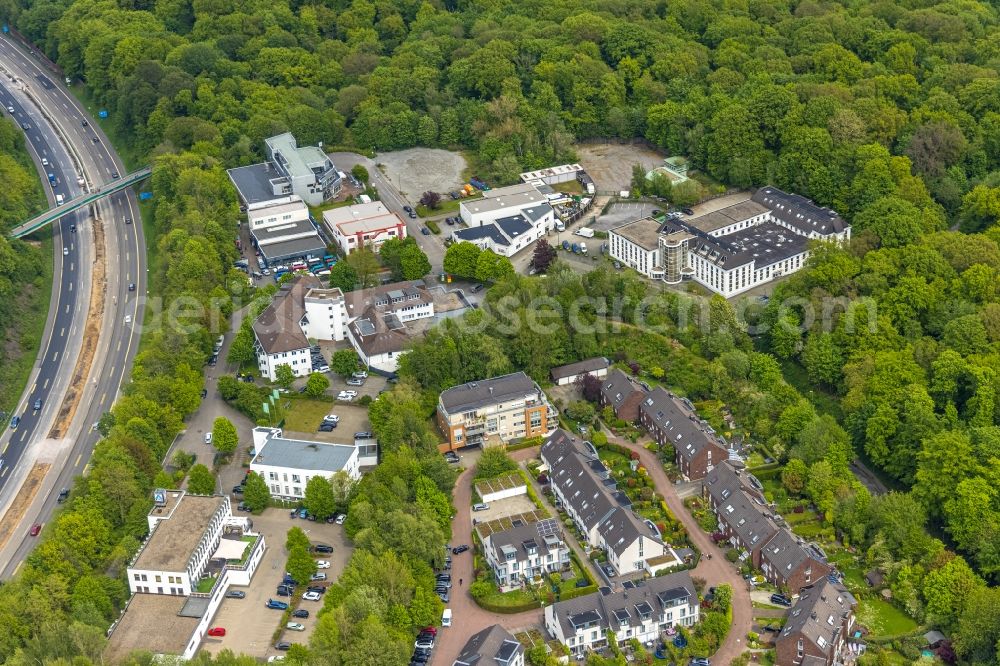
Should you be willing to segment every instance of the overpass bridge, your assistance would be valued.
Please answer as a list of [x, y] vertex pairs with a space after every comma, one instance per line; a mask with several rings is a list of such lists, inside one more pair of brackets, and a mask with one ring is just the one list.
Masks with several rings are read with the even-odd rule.
[[151, 173], [151, 167], [145, 167], [100, 187], [95, 191], [81, 195], [43, 213], [13, 229], [11, 235], [16, 238], [20, 238], [30, 234], [50, 224], [64, 216], [78, 210], [112, 194], [119, 192], [149, 177]]

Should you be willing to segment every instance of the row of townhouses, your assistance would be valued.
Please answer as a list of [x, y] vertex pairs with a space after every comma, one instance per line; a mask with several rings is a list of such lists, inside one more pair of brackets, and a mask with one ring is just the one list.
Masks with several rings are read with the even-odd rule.
[[677, 626], [691, 627], [699, 620], [699, 602], [696, 589], [689, 573], [684, 571], [639, 581], [619, 592], [599, 592], [547, 606], [544, 611], [544, 623], [548, 634], [566, 646], [572, 655], [581, 655], [589, 651], [607, 647], [609, 635], [613, 634], [619, 643], [632, 639], [644, 642], [658, 640], [664, 631]]
[[658, 444], [672, 446], [675, 452], [675, 462], [683, 477], [690, 480], [701, 479], [715, 467], [730, 457], [727, 444], [710, 425], [699, 417], [689, 400], [676, 396], [662, 387], [649, 390], [618, 369], [612, 369], [603, 380], [599, 400], [602, 407], [610, 406], [616, 417], [625, 421], [640, 423]]
[[273, 381], [280, 365], [288, 365], [296, 376], [305, 376], [312, 372], [310, 341], [349, 341], [365, 365], [387, 372], [394, 372], [414, 333], [413, 322], [433, 318], [435, 314], [434, 300], [430, 291], [422, 280], [389, 284], [344, 294], [339, 288], [324, 287], [319, 278], [311, 275], [297, 275], [282, 285], [272, 301], [253, 323], [258, 364], [261, 375]]
[[799, 195], [786, 193], [774, 187], [765, 187], [730, 205], [695, 217], [669, 216], [662, 220], [649, 217], [627, 223], [609, 231], [608, 255], [648, 277], [674, 285], [690, 278], [714, 292], [730, 297], [802, 268], [809, 255], [809, 242], [815, 240], [843, 243], [850, 240], [851, 227], [835, 212]]
[[858, 602], [842, 584], [824, 579], [800, 591], [798, 600], [789, 613], [785, 624], [775, 641], [776, 664], [780, 666], [841, 666], [851, 662], [849, 644], [855, 618], [854, 611]]
[[636, 515], [626, 494], [618, 489], [616, 483], [598, 457], [597, 452], [589, 443], [578, 440], [562, 429], [557, 429], [542, 445], [540, 455], [542, 463], [548, 470], [552, 490], [556, 498], [583, 535], [587, 546], [605, 551], [609, 562], [619, 575], [644, 570], [652, 574], [661, 569], [681, 565], [681, 561], [674, 551], [662, 541], [654, 525]]
[[507, 529], [491, 532], [486, 524], [479, 524], [477, 528], [485, 558], [493, 573], [496, 584], [503, 593], [542, 580], [546, 575], [570, 569], [570, 550], [558, 521], [551, 519], [545, 519], [537, 522], [517, 524]]

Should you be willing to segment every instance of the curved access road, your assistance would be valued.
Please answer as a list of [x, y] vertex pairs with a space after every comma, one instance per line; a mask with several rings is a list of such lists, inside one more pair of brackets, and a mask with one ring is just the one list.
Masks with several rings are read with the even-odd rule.
[[[49, 465], [47, 473], [9, 538], [0, 545], [0, 579], [11, 576], [35, 544], [27, 532], [35, 522], [44, 525], [52, 514], [60, 488], [72, 486], [72, 478], [84, 472], [98, 435], [91, 427], [112, 405], [136, 353], [146, 282], [145, 249], [141, 223], [125, 224], [125, 219], [141, 221], [133, 192], [124, 191], [61, 219], [52, 229], [54, 265], [51, 305], [39, 353], [27, 387], [14, 413], [21, 420], [16, 430], [5, 423], [0, 438], [0, 513], [7, 512], [36, 462]], [[65, 87], [60, 74], [34, 50], [0, 35], [0, 100], [4, 112], [23, 128], [29, 149], [52, 206], [60, 193], [66, 200], [106, 183], [125, 172], [124, 165], [97, 124]], [[65, 400], [70, 387], [77, 398]], [[82, 354], [90, 363], [79, 364]], [[41, 409], [35, 410], [36, 399], [41, 401]]]

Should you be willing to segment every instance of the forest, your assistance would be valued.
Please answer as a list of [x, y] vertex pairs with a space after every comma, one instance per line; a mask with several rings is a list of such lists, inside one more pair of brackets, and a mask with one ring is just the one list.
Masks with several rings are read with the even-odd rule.
[[[726, 401], [748, 431], [786, 461], [782, 482], [789, 496], [807, 496], [844, 538], [886, 569], [895, 599], [913, 616], [953, 632], [960, 657], [968, 663], [996, 664], [1000, 625], [1000, 582], [1000, 227], [1000, 36], [996, 6], [985, 1], [655, 0], [394, 1], [0, 0], [0, 15], [33, 40], [104, 107], [130, 152], [154, 162], [155, 213], [152, 288], [159, 296], [243, 302], [229, 269], [235, 256], [229, 226], [238, 216], [236, 198], [223, 169], [260, 160], [263, 138], [288, 129], [304, 143], [383, 151], [418, 145], [465, 150], [483, 178], [511, 183], [519, 172], [572, 160], [578, 141], [643, 139], [729, 187], [775, 185], [833, 207], [855, 226], [851, 247], [816, 252], [809, 267], [783, 284], [759, 316], [770, 332], [751, 338], [729, 304], [714, 298], [703, 307], [666, 293], [645, 313], [626, 310], [621, 328], [582, 333], [563, 325], [542, 338], [485, 321], [482, 335], [445, 325], [407, 356], [399, 389], [372, 404], [373, 427], [403, 457], [394, 461], [395, 478], [370, 477], [356, 495], [374, 525], [407, 513], [427, 534], [451, 481], [424, 456], [435, 438], [425, 424], [435, 392], [461, 381], [519, 367], [542, 379], [549, 366], [604, 352], [691, 396]], [[103, 633], [125, 598], [120, 569], [143, 535], [150, 487], [164, 480], [157, 461], [198, 401], [202, 363], [218, 325], [205, 317], [192, 332], [146, 335], [130, 385], [108, 419], [88, 477], [78, 481], [73, 500], [17, 577], [2, 589], [0, 660], [15, 664], [99, 654]], [[414, 563], [400, 568], [401, 588], [366, 593], [371, 569], [414, 554], [368, 530], [359, 572], [346, 586], [314, 647], [324, 663], [362, 664], [383, 643], [399, 654], [407, 622], [430, 612], [407, 591], [427, 571]], [[522, 318], [531, 297], [612, 296], [637, 305], [648, 293], [644, 283], [600, 270], [581, 278], [555, 268], [546, 282], [507, 276], [489, 291], [489, 302], [514, 301], [505, 311]], [[0, 240], [0, 293], [11, 278], [34, 277], [43, 258], [7, 250]], [[897, 491], [872, 497], [846, 469], [853, 455], [863, 455]], [[830, 299], [843, 299], [828, 330], [805, 316]], [[13, 126], [8, 140], [0, 127], [0, 154], [17, 145]], [[801, 387], [787, 383], [793, 369], [806, 376]], [[16, 198], [2, 214], [23, 218]], [[874, 313], [874, 328], [849, 325]]]
[[0, 121], [0, 178], [5, 184], [4, 196], [0, 202], [0, 412], [12, 414], [26, 382], [39, 347], [50, 295], [52, 264], [51, 257], [44, 250], [51, 247], [46, 231], [46, 239], [18, 240], [9, 238], [7, 233], [42, 208], [43, 195], [38, 175], [26, 149], [23, 133], [12, 120], [4, 116]]

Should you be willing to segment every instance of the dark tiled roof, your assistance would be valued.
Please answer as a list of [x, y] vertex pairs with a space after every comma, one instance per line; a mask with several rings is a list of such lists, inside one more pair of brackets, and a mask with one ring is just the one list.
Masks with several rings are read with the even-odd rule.
[[253, 328], [258, 341], [266, 353], [273, 354], [308, 348], [309, 342], [302, 330], [300, 323], [305, 313], [304, 298], [307, 291], [311, 288], [317, 288], [321, 286], [320, 280], [312, 276], [298, 275], [280, 287], [273, 300], [253, 323]]
[[771, 186], [758, 189], [754, 194], [752, 200], [768, 208], [771, 212], [771, 216], [798, 229], [805, 235], [815, 233], [826, 236], [843, 232], [848, 225], [837, 213], [828, 208], [823, 208], [801, 195], [787, 193]]
[[479, 666], [498, 666], [509, 663], [513, 657], [523, 651], [522, 647], [512, 634], [499, 625], [495, 624], [480, 631], [469, 638], [452, 666], [471, 666], [475, 663]]
[[826, 653], [830, 654], [842, 628], [843, 620], [856, 606], [856, 600], [842, 585], [832, 583], [825, 578], [811, 586], [801, 590], [799, 598], [789, 614], [785, 625], [777, 640], [789, 639], [796, 640], [793, 635], [799, 632]]
[[577, 362], [552, 368], [550, 372], [551, 377], [555, 382], [559, 379], [601, 370], [610, 367], [610, 363], [609, 359], [602, 357], [596, 357]]
[[523, 372], [518, 372], [502, 376], [470, 382], [447, 389], [440, 394], [440, 402], [449, 414], [474, 410], [481, 407], [516, 399], [521, 399], [531, 394], [539, 394], [540, 390], [532, 379]]
[[517, 215], [499, 218], [494, 222], [508, 238], [513, 239], [525, 233], [529, 232], [532, 228], [531, 223], [521, 215]]
[[624, 402], [631, 394], [642, 391], [623, 371], [616, 369], [612, 369], [602, 381], [601, 392], [608, 404], [617, 406]]
[[811, 559], [816, 559], [791, 533], [786, 527], [778, 531], [767, 543], [761, 552], [762, 561], [770, 564], [782, 577], [787, 577], [797, 570], [802, 563]]
[[669, 441], [681, 456], [691, 461], [707, 446], [715, 445], [724, 450], [724, 445], [719, 441], [709, 425], [703, 421], [679, 399], [661, 387], [657, 387], [650, 392], [640, 406], [640, 410], [661, 430], [665, 432]]
[[[648, 525], [628, 508], [618, 506], [604, 521], [598, 529], [605, 543], [619, 556], [641, 536], [659, 543], [659, 539]], [[651, 556], [647, 552], [646, 557]]]
[[509, 241], [495, 224], [490, 223], [480, 226], [457, 230], [453, 232], [453, 236], [459, 241], [463, 241], [474, 242], [482, 239], [489, 238], [497, 244], [505, 246], [509, 245]]

